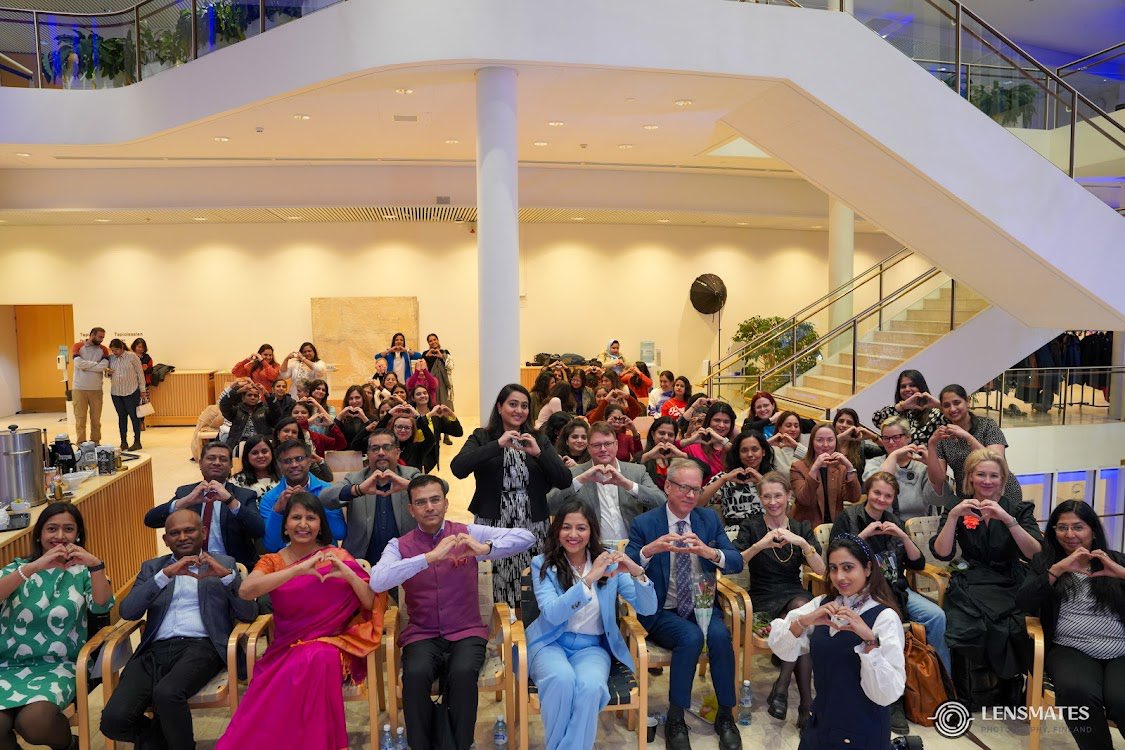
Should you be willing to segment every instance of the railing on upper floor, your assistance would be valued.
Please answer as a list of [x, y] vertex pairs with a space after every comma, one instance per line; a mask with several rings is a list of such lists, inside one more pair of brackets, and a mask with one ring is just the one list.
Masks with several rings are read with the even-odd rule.
[[1125, 389], [1125, 367], [1099, 366], [1093, 367], [1015, 368], [1006, 370], [975, 393], [973, 399], [973, 409], [991, 416], [1002, 426], [1012, 427], [1087, 424], [1122, 421], [1123, 415], [1113, 413], [1109, 398]]
[[1114, 112], [1125, 108], [1125, 41], [1066, 64], [1055, 69], [1055, 73], [1100, 107], [1104, 112]]

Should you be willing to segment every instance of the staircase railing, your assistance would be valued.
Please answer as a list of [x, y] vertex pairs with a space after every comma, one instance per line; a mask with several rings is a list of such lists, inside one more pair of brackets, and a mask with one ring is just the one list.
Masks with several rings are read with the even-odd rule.
[[913, 251], [907, 248], [901, 248], [896, 253], [865, 270], [853, 278], [835, 288], [736, 350], [728, 353], [712, 364], [709, 374], [720, 372], [732, 364], [745, 359], [779, 338], [787, 334], [792, 335], [795, 348], [798, 327], [820, 312], [845, 299], [872, 280], [877, 281], [879, 298], [883, 297], [885, 274], [903, 261], [913, 256]]

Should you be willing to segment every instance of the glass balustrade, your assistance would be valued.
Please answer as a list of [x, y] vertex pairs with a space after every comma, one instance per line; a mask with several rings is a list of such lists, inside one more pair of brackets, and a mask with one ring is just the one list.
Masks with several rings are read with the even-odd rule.
[[996, 420], [1005, 429], [1014, 427], [1091, 424], [1121, 421], [1123, 417], [1112, 410], [1108, 395], [1114, 390], [1125, 387], [1125, 367], [1076, 367], [1072, 368], [1015, 368], [1007, 370], [973, 394], [973, 409]]
[[0, 38], [3, 42], [0, 46], [0, 86], [27, 88], [37, 86], [37, 69], [39, 65], [35, 53], [36, 46], [35, 35], [34, 15], [31, 11], [0, 9]]
[[1102, 112], [1113, 113], [1125, 109], [1125, 41], [1115, 46], [1057, 69], [1056, 73], [1070, 86], [1074, 88]]
[[54, 13], [36, 13], [37, 21], [39, 60], [42, 87], [61, 89], [93, 89], [118, 87], [130, 84], [137, 80], [137, 51], [134, 10], [124, 12], [94, 15]]

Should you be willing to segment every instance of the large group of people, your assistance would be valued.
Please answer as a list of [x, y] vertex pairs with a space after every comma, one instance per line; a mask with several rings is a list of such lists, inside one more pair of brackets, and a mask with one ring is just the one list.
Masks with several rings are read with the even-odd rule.
[[[449, 405], [451, 363], [436, 336], [418, 353], [398, 334], [376, 360], [376, 379], [349, 389], [340, 410], [331, 410], [316, 347], [307, 342], [277, 365], [268, 345], [238, 364], [242, 376], [220, 397], [230, 432], [202, 449], [199, 482], [179, 488], [145, 515], [146, 525], [162, 529], [170, 553], [144, 563], [120, 613], [127, 619], [147, 618], [142, 639], [101, 717], [104, 736], [158, 749], [195, 747], [187, 699], [222, 668], [225, 642], [235, 622], [272, 612], [274, 634], [218, 747], [346, 748], [342, 685], [365, 680], [365, 657], [378, 646], [388, 594], [406, 607], [408, 623], [401, 635], [404, 718], [409, 746], [470, 748], [477, 715], [477, 678], [485, 661], [488, 629], [479, 612], [477, 561], [492, 561], [493, 596], [525, 619], [529, 676], [538, 688], [547, 749], [593, 748], [613, 661], [635, 669], [620, 630], [617, 601], [630, 604], [649, 641], [670, 650], [665, 744], [674, 750], [691, 748], [685, 713], [704, 653], [718, 707], [712, 726], [722, 750], [743, 746], [736, 718], [736, 648], [715, 595], [717, 577], [746, 571], [753, 609], [771, 619], [768, 640], [779, 670], [764, 704], [769, 717], [785, 721], [795, 672], [802, 747], [887, 748], [892, 732], [906, 733], [903, 621], [919, 622], [967, 706], [1012, 705], [1029, 666], [1024, 615], [1041, 616], [1049, 637], [1047, 660], [1060, 703], [1088, 708], [1065, 716], [1080, 748], [1109, 747], [1109, 721], [1125, 721], [1125, 556], [1109, 551], [1098, 515], [1081, 500], [1059, 504], [1042, 532], [1007, 465], [1004, 435], [992, 421], [973, 414], [964, 388], [951, 384], [933, 398], [920, 372], [902, 372], [892, 405], [874, 414], [874, 431], [846, 409], [831, 423], [816, 423], [779, 408], [772, 394], [753, 394], [741, 430], [730, 404], [692, 393], [688, 379], [628, 364], [614, 340], [598, 369], [547, 363], [538, 396], [516, 383], [504, 387], [448, 466], [455, 478], [474, 477], [470, 525], [447, 520], [449, 485], [432, 472], [441, 435], [462, 434]], [[18, 636], [0, 644], [0, 750], [22, 738], [60, 750], [75, 746], [61, 711], [74, 696], [74, 659], [86, 636], [86, 616], [114, 605], [102, 562], [88, 552], [80, 512], [58, 503], [43, 511], [34, 531], [35, 552], [0, 570], [0, 624]], [[942, 607], [912, 589], [907, 574], [925, 567], [925, 550], [905, 531], [904, 520], [926, 515], [941, 517], [927, 550], [938, 560], [957, 559]], [[363, 449], [364, 466], [340, 477], [315, 473], [325, 444]], [[812, 597], [801, 578], [805, 568], [826, 579], [827, 594]], [[99, 372], [100, 341], [91, 333], [82, 358]], [[278, 384], [284, 375], [304, 375], [294, 399]], [[435, 680], [442, 686], [440, 713], [430, 698]], [[653, 415], [642, 444], [636, 419]], [[825, 548], [814, 531], [831, 523]]]

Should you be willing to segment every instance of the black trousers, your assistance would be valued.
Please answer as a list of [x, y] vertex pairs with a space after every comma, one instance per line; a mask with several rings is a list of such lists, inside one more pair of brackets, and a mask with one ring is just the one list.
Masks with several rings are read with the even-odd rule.
[[485, 659], [487, 640], [479, 637], [470, 637], [455, 641], [438, 638], [417, 641], [404, 647], [402, 652], [403, 674], [403, 703], [408, 743], [412, 750], [430, 750], [433, 746], [432, 728], [433, 708], [431, 689], [434, 680], [441, 678], [444, 694], [452, 724], [456, 750], [468, 750], [473, 741], [478, 705], [478, 678]]
[[[186, 702], [224, 667], [224, 663], [209, 638], [173, 638], [155, 642], [126, 665], [119, 684], [104, 708], [100, 727], [103, 735], [114, 740], [141, 743], [143, 747], [164, 748], [171, 750], [194, 750], [195, 745], [191, 715]], [[144, 714], [151, 705], [155, 717], [151, 720]]]
[[136, 410], [140, 403], [140, 389], [126, 396], [110, 395], [118, 417], [118, 426], [121, 443], [127, 442], [127, 424], [131, 421], [134, 437], [134, 442], [140, 442], [140, 420], [137, 416]]
[[1102, 750], [1113, 747], [1107, 719], [1116, 722], [1119, 733], [1125, 733], [1125, 656], [1110, 660], [1098, 660], [1070, 647], [1053, 645], [1045, 657], [1045, 666], [1054, 683], [1056, 706], [1086, 707], [1088, 718], [1083, 721], [1077, 712], [1065, 711], [1063, 717], [1078, 747], [1082, 750]]

